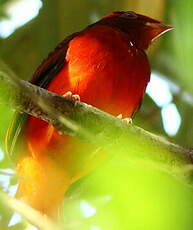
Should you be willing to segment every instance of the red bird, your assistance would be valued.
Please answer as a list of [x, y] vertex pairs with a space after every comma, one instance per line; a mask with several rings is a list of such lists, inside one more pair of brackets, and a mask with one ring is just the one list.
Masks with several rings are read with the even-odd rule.
[[[158, 21], [142, 15], [130, 12], [115, 12], [105, 17], [81, 31], [68, 36], [43, 62], [34, 73], [32, 82], [35, 84], [61, 95], [65, 95], [69, 91], [80, 96], [81, 100], [111, 114], [116, 116], [121, 114], [125, 117], [131, 117], [138, 109], [140, 105], [148, 82], [150, 78], [150, 67], [147, 56], [144, 51], [151, 43], [156, 38], [165, 32], [171, 29], [171, 27], [163, 24]], [[65, 135], [61, 135], [54, 127], [43, 121], [31, 116], [27, 116], [25, 120], [21, 114], [12, 123], [11, 128], [8, 132], [7, 144], [9, 153], [19, 154], [16, 166], [19, 177], [19, 186], [17, 196], [36, 209], [48, 215], [54, 215], [63, 200], [66, 191], [70, 184], [82, 176], [87, 169], [91, 157], [89, 155], [95, 148], [95, 146], [82, 143], [72, 137]], [[104, 153], [99, 151], [98, 155]]]

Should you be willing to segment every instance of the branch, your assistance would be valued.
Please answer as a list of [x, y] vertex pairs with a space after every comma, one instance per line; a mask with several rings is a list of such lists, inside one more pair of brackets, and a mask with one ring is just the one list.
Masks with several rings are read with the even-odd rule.
[[0, 201], [1, 201], [7, 206], [16, 212], [17, 212], [20, 214], [33, 225], [37, 227], [38, 227], [39, 230], [65, 230], [67, 229], [62, 226], [59, 226], [50, 219], [45, 215], [43, 215], [39, 212], [26, 204], [20, 201], [15, 198], [10, 197], [6, 194], [5, 193], [0, 191]]
[[114, 117], [91, 106], [81, 102], [77, 102], [66, 99], [62, 96], [58, 95], [19, 79], [2, 63], [0, 63], [0, 86], [0, 92], [4, 92], [0, 94], [0, 104], [5, 104], [21, 112], [23, 112], [39, 118], [47, 122], [52, 125], [61, 132], [75, 137], [88, 142], [109, 148], [115, 152], [118, 150], [124, 153], [124, 157], [131, 161], [136, 161], [136, 160], [150, 163], [162, 170], [165, 170], [171, 174], [179, 178], [183, 178], [186, 183], [192, 186], [192, 173], [193, 169], [192, 160], [193, 151], [167, 141], [160, 137], [152, 134], [134, 125], [127, 124]]

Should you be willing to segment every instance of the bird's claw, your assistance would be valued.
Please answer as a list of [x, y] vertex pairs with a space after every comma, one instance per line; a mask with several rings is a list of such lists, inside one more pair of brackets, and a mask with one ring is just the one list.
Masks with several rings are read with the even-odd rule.
[[124, 118], [122, 118], [122, 114], [120, 114], [116, 117], [121, 120]]
[[127, 118], [122, 119], [122, 121], [126, 123], [127, 124], [132, 124], [132, 118], [129, 117]]
[[131, 117], [125, 118], [123, 118], [122, 114], [120, 114], [116, 117], [127, 124], [132, 124], [132, 118]]
[[80, 101], [80, 96], [77, 94], [73, 94], [71, 91], [67, 91], [64, 95], [63, 93], [63, 97], [66, 97], [64, 98], [69, 99], [75, 101]]

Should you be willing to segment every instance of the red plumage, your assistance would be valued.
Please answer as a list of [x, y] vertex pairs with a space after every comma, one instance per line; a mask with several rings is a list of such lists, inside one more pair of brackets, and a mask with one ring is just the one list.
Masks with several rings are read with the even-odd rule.
[[[34, 83], [63, 96], [68, 91], [80, 95], [81, 100], [113, 115], [123, 114], [124, 117], [131, 117], [136, 112], [140, 105], [148, 82], [150, 78], [150, 66], [146, 55], [144, 51], [152, 41], [161, 34], [172, 28], [150, 18], [131, 12], [115, 12], [103, 18], [99, 21], [89, 26], [85, 29], [68, 37], [56, 48], [40, 66], [36, 71], [33, 78]], [[87, 171], [88, 161], [88, 154], [94, 150], [95, 146], [85, 144], [78, 141], [71, 137], [65, 135], [61, 135], [51, 126], [45, 122], [33, 117], [28, 116], [27, 120], [22, 129], [22, 135], [26, 144], [26, 154], [18, 159], [17, 166], [18, 173], [21, 176], [18, 196], [22, 198], [33, 207], [41, 211], [50, 215], [58, 208], [69, 185]]]

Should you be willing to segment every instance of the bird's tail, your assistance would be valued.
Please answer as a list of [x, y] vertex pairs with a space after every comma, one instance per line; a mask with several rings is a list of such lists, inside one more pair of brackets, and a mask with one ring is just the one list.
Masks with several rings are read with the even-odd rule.
[[68, 175], [63, 171], [65, 170], [60, 169], [55, 161], [47, 156], [42, 156], [38, 158], [34, 158], [28, 155], [24, 157], [18, 162], [17, 166], [17, 170], [19, 177], [19, 187], [17, 193], [17, 197], [21, 200], [28, 204], [35, 209], [42, 213], [52, 217], [57, 215], [57, 211], [61, 204], [65, 193], [70, 184], [70, 179]]

